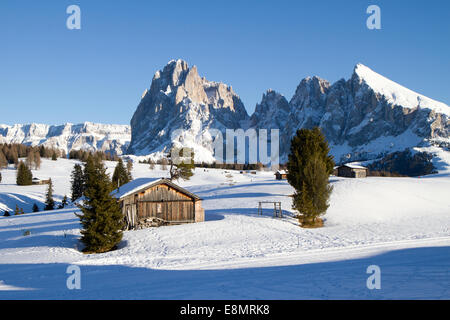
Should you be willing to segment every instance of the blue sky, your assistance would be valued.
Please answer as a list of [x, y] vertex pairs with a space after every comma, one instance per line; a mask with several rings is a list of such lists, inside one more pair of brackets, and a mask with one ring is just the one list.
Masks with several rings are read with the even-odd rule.
[[[212, 81], [219, 81], [229, 84], [241, 97], [250, 115], [266, 90], [271, 88], [280, 92], [290, 99], [301, 79], [307, 76], [317, 75], [332, 82], [342, 78], [349, 78], [356, 63], [360, 62], [391, 79], [413, 90], [450, 105], [450, 2], [445, 0], [421, 1], [365, 1], [361, 0], [333, 1], [231, 1], [137, 1], [127, 0], [41, 1], [1, 0], [0, 6], [0, 123], [8, 124], [37, 122], [51, 124], [91, 122], [128, 124], [139, 102], [142, 92], [149, 87], [154, 73], [172, 59], [183, 58], [191, 65], [197, 65], [200, 75]], [[81, 30], [67, 30], [66, 25], [66, 9], [71, 3], [81, 7]], [[381, 9], [381, 30], [366, 29], [366, 7], [376, 3]]]

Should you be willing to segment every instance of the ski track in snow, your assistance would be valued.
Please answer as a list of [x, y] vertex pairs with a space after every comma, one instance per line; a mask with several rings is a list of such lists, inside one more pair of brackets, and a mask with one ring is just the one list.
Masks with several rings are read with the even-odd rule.
[[[450, 282], [450, 200], [448, 196], [450, 178], [446, 173], [424, 178], [377, 178], [357, 179], [331, 178], [334, 188], [323, 229], [301, 229], [292, 215], [290, 196], [294, 190], [284, 181], [276, 181], [271, 172], [260, 172], [256, 175], [244, 174], [231, 170], [197, 169], [192, 180], [179, 183], [203, 198], [206, 221], [201, 223], [126, 231], [118, 250], [98, 255], [81, 253], [79, 220], [74, 213], [79, 211], [74, 207], [56, 211], [32, 213], [18, 216], [0, 218], [0, 282], [0, 298], [24, 299], [45, 298], [72, 299], [132, 298], [157, 299], [225, 299], [369, 298], [426, 298], [449, 299]], [[24, 202], [24, 208], [32, 207], [34, 201], [44, 202], [46, 189], [41, 186], [19, 187], [14, 185], [15, 175], [14, 170], [5, 170], [0, 188], [1, 206], [12, 208], [18, 193], [30, 202]], [[55, 195], [58, 200], [68, 193], [69, 175], [75, 161], [58, 159], [56, 169], [55, 162], [44, 160], [39, 174], [44, 177], [55, 175]], [[374, 262], [382, 267], [384, 290], [377, 292], [365, 288], [366, 267]], [[64, 286], [68, 275], [64, 272], [70, 263], [81, 266], [84, 286], [80, 291], [69, 290]], [[265, 208], [263, 216], [257, 216], [257, 203], [261, 200], [282, 201], [283, 218], [272, 218], [273, 209]], [[147, 165], [135, 164], [133, 177], [161, 177], [166, 173], [158, 169], [150, 171]], [[114, 163], [108, 163], [108, 172], [112, 172]], [[32, 233], [28, 236], [22, 235], [27, 229]]]

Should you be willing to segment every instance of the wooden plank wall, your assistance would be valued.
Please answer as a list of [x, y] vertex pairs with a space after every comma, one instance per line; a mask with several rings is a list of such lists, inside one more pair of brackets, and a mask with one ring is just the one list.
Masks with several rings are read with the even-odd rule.
[[152, 217], [157, 217], [167, 221], [195, 221], [194, 199], [166, 185], [157, 185], [137, 194], [133, 194], [123, 199], [123, 204], [124, 208], [128, 204], [135, 204], [137, 201], [137, 218], [142, 219]]

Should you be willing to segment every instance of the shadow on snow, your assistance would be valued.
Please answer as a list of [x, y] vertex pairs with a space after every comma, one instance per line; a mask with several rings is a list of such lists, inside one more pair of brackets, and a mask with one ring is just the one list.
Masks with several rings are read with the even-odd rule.
[[[81, 265], [81, 290], [69, 290], [66, 286], [68, 264], [6, 264], [0, 265], [0, 295], [0, 299], [450, 299], [450, 279], [448, 275], [450, 264], [450, 247], [429, 247], [398, 250], [366, 258], [329, 262], [284, 266], [215, 270], [163, 270], [114, 265]], [[370, 275], [365, 272], [370, 265], [378, 265], [381, 269], [381, 290], [369, 290], [366, 286], [367, 279]]]

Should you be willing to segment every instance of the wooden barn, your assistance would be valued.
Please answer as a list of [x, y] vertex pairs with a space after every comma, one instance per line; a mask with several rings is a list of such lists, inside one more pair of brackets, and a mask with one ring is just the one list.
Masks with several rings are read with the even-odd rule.
[[365, 178], [367, 175], [367, 168], [359, 165], [351, 164], [345, 164], [338, 167], [337, 168], [337, 176], [343, 177], [356, 178]]
[[204, 210], [202, 207], [202, 199], [190, 192], [167, 179], [139, 178], [128, 183], [113, 191], [113, 195], [118, 199], [127, 224], [126, 229], [137, 229], [154, 226], [177, 224], [191, 223], [204, 221]]
[[276, 180], [280, 180], [287, 179], [287, 171], [285, 170], [278, 170], [275, 174]]

